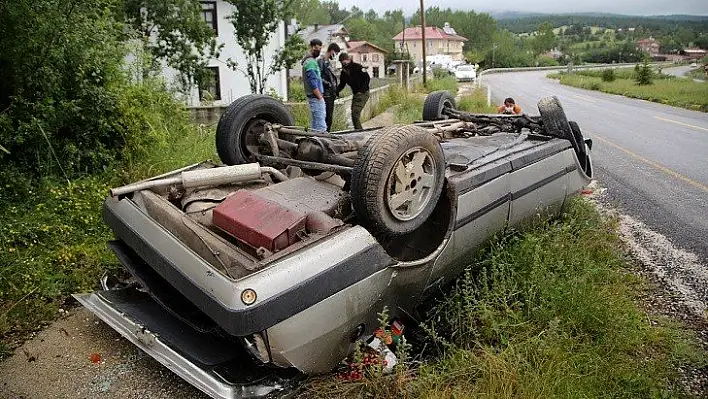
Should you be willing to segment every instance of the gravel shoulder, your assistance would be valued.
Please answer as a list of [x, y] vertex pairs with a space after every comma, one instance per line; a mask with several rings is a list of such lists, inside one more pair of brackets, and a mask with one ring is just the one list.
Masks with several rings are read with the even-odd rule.
[[[109, 399], [148, 398], [162, 399], [173, 398], [208, 398], [138, 349], [84, 308], [75, 308], [16, 350], [14, 355], [0, 364], [0, 399], [36, 398], [104, 398]], [[95, 353], [100, 354], [101, 361], [93, 363], [91, 357]]]

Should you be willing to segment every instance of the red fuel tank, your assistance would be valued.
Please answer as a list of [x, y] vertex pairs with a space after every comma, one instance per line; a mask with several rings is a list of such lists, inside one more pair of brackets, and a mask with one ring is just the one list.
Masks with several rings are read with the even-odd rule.
[[213, 209], [213, 224], [237, 239], [257, 249], [261, 247], [273, 252], [283, 249], [299, 240], [298, 236], [300, 232], [305, 233], [306, 215], [302, 213], [286, 208], [272, 201], [266, 199], [248, 190], [238, 190]]

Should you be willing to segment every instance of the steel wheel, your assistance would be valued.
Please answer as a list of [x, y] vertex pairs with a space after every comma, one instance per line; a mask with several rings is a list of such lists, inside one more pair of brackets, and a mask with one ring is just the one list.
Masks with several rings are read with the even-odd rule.
[[401, 221], [409, 221], [421, 214], [426, 208], [432, 197], [436, 183], [436, 178], [438, 165], [429, 151], [421, 147], [416, 147], [405, 152], [396, 162], [389, 175], [386, 190], [387, 195], [386, 200], [388, 209], [395, 218]]

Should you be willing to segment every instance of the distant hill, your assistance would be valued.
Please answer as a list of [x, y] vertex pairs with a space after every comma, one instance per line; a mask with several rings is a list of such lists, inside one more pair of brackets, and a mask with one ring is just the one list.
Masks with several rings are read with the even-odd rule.
[[609, 13], [590, 12], [578, 13], [539, 13], [516, 11], [487, 11], [494, 19], [499, 20], [519, 19], [545, 17], [586, 17], [609, 18], [636, 19], [668, 20], [677, 21], [708, 21], [708, 15], [687, 15], [683, 14], [661, 15], [649, 15], [645, 16], [639, 15], [615, 14]]
[[555, 27], [574, 25], [595, 26], [606, 28], [627, 28], [640, 26], [652, 29], [660, 29], [678, 25], [704, 32], [708, 32], [708, 16], [692, 15], [669, 15], [639, 16], [603, 13], [577, 13], [553, 14], [513, 12], [506, 11], [491, 14], [498, 22], [499, 26], [515, 33], [534, 32], [540, 23], [549, 22]]

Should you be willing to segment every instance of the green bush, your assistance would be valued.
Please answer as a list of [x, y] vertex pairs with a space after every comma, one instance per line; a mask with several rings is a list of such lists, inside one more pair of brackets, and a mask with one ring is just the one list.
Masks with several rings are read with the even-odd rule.
[[602, 81], [607, 82], [611, 82], [615, 81], [616, 78], [614, 69], [609, 68], [607, 69], [603, 69], [601, 77]]
[[304, 102], [307, 100], [303, 84], [302, 79], [291, 79], [289, 83], [288, 92], [288, 102]]
[[634, 72], [634, 79], [637, 85], [649, 85], [653, 84], [653, 80], [654, 76], [653, 72], [651, 68], [646, 61], [642, 64], [635, 65]]
[[457, 108], [463, 111], [469, 112], [480, 113], [496, 113], [496, 108], [487, 104], [487, 98], [485, 89], [478, 88], [470, 94], [461, 97], [457, 104]]
[[447, 75], [441, 78], [436, 78], [428, 80], [427, 85], [427, 92], [431, 92], [441, 90], [446, 90], [450, 92], [454, 95], [456, 95], [458, 90], [458, 82], [454, 76]]
[[559, 63], [555, 58], [547, 56], [538, 56], [536, 59], [536, 65], [540, 67], [544, 67], [557, 66], [559, 65]]
[[123, 33], [119, 24], [114, 23], [109, 10], [114, 3], [110, 0], [100, 0], [91, 3], [77, 2], [72, 7], [68, 18], [62, 2], [17, 2], [1, 11], [0, 58], [0, 111], [0, 142], [11, 153], [0, 157], [0, 169], [22, 170], [25, 175], [31, 178], [67, 175], [71, 177], [99, 171], [113, 163], [124, 143], [125, 137], [119, 130], [126, 122], [119, 108], [121, 89], [128, 83], [123, 68], [126, 50], [120, 41]]
[[444, 68], [440, 67], [436, 67], [438, 68], [433, 68], [433, 78], [436, 79], [443, 79], [450, 76], [450, 74], [448, 70]]

